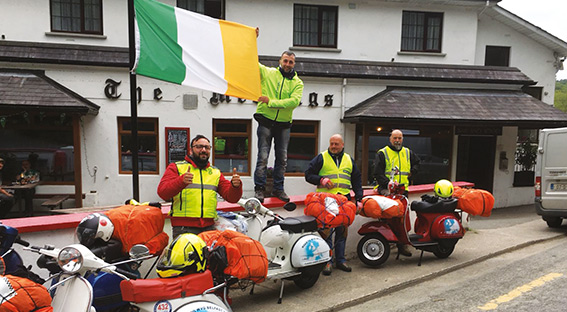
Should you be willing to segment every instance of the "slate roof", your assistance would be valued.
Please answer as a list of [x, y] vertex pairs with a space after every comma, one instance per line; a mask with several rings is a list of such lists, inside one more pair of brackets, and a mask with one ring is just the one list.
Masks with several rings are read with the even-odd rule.
[[[477, 83], [495, 83], [525, 85], [537, 84], [518, 69], [513, 67], [480, 66], [460, 65], [408, 63], [384, 62], [358, 61], [305, 58], [297, 57], [295, 69], [300, 76], [352, 78], [397, 80], [416, 81], [460, 82]], [[266, 66], [278, 66], [279, 57], [260, 56], [260, 61]]]
[[[300, 75], [319, 77], [342, 78], [379, 79], [416, 81], [464, 82], [479, 83], [498, 83], [524, 85], [530, 85], [536, 83], [518, 69], [510, 67], [494, 67], [459, 65], [405, 63], [340, 60], [308, 58], [301, 58], [297, 57], [296, 69]], [[121, 67], [129, 68], [129, 56], [127, 48], [45, 43], [6, 41], [0, 40], [0, 61], [15, 62], [77, 65], [96, 66]], [[278, 66], [279, 56], [260, 56], [260, 61], [267, 66]]]
[[350, 122], [379, 121], [408, 122], [459, 125], [468, 123], [498, 125], [520, 126], [540, 128], [547, 127], [567, 126], [567, 114], [531, 96], [520, 91], [498, 90], [442, 89], [420, 88], [397, 88], [386, 88], [388, 89], [373, 96], [353, 107], [345, 111], [343, 121]]
[[39, 72], [0, 71], [0, 112], [9, 109], [15, 109], [38, 110], [49, 112], [65, 112], [98, 115], [99, 106], [75, 93]]

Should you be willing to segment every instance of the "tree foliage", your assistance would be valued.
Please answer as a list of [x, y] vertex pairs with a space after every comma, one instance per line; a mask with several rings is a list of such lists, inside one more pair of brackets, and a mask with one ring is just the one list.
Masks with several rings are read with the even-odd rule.
[[556, 81], [555, 95], [554, 102], [554, 106], [559, 109], [565, 112], [567, 112], [567, 79], [562, 80]]

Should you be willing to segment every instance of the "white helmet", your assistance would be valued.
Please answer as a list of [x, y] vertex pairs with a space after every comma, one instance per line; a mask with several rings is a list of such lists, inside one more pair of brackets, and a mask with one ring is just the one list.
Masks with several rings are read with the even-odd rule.
[[98, 213], [93, 213], [84, 218], [79, 224], [76, 230], [76, 234], [78, 239], [80, 243], [88, 247], [92, 246], [97, 238], [99, 238], [106, 242], [109, 241], [112, 236], [114, 230], [114, 226], [110, 219], [106, 215]]

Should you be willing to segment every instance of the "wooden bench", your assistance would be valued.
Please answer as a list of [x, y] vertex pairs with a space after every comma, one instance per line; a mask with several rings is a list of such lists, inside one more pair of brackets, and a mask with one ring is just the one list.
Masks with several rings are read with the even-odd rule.
[[53, 209], [58, 206], [59, 206], [60, 209], [64, 208], [62, 206], [63, 202], [69, 198], [69, 195], [58, 195], [54, 196], [49, 199], [41, 204], [42, 207], [48, 207], [50, 210]]

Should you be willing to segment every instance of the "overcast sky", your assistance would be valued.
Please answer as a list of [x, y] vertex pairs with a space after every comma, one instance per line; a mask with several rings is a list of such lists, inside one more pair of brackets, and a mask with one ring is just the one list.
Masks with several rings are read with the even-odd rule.
[[[562, 40], [567, 42], [567, 0], [502, 0], [498, 5], [539, 27]], [[565, 69], [558, 72], [556, 76], [558, 80], [563, 79], [567, 79], [567, 60], [564, 65]]]

